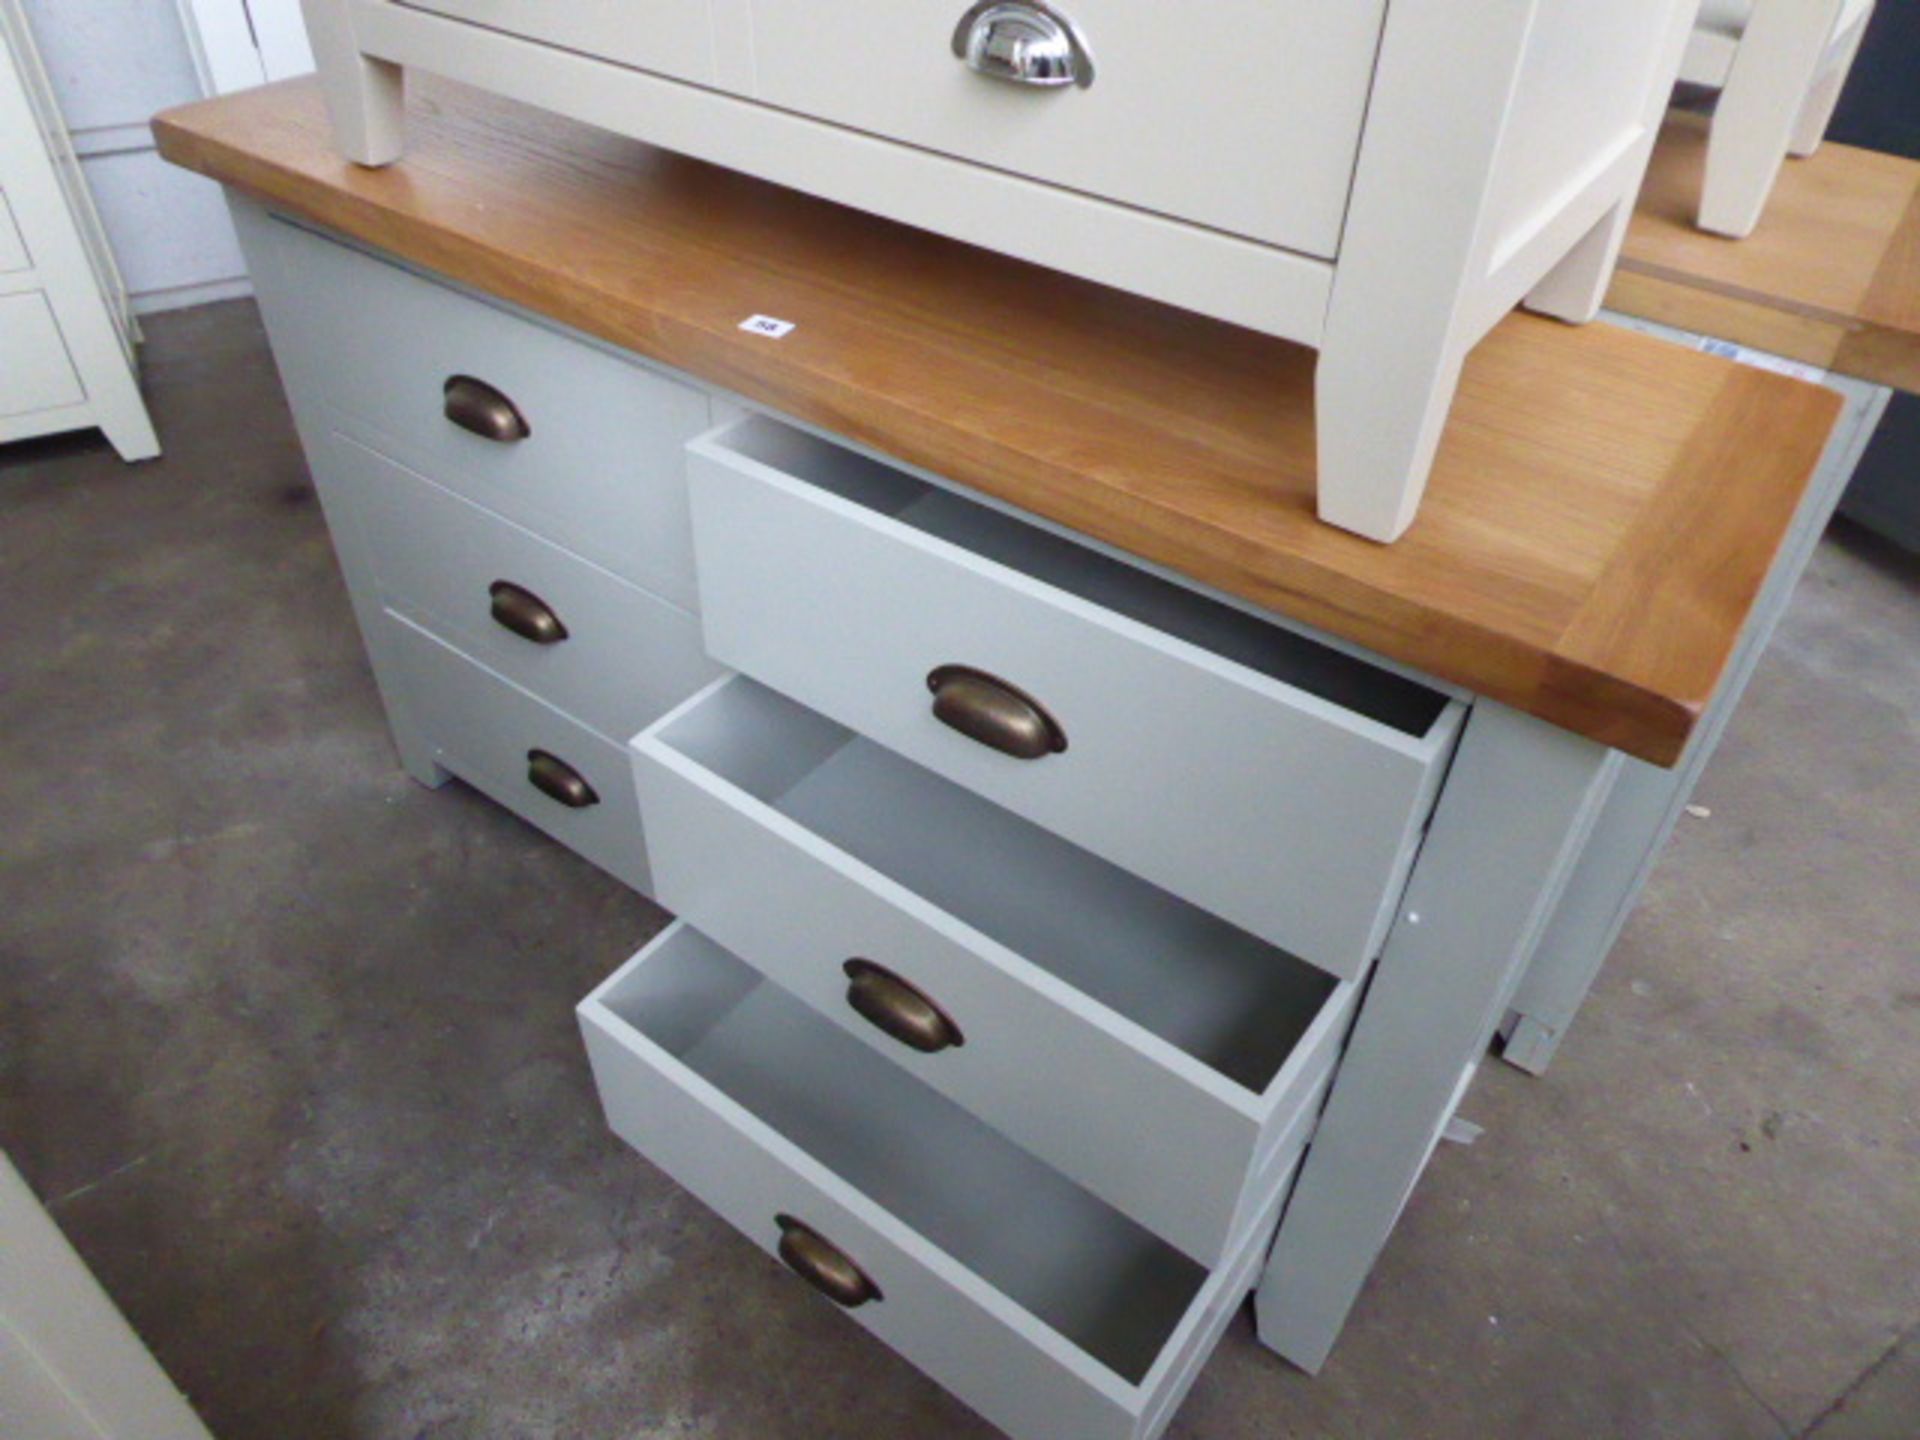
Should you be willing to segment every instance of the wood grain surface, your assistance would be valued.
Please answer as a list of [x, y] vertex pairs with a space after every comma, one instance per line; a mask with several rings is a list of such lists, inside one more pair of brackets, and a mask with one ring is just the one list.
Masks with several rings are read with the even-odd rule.
[[[335, 157], [316, 86], [300, 80], [168, 111], [154, 122], [163, 155], [266, 202], [952, 479], [1468, 689], [1661, 765], [1675, 761], [1717, 684], [1839, 410], [1835, 394], [1607, 326], [1574, 327], [1523, 315], [1502, 323], [1470, 360], [1420, 518], [1400, 543], [1381, 547], [1316, 521], [1311, 351], [928, 235], [449, 84], [415, 84], [406, 160], [382, 171], [359, 169]], [[739, 330], [756, 313], [795, 322], [780, 341]]]
[[1669, 120], [1656, 150], [1607, 304], [1617, 310], [1746, 345], [1892, 387], [1920, 393], [1920, 161], [1829, 143], [1808, 159], [1788, 159], [1757, 230], [1743, 241], [1700, 232], [1694, 225], [1708, 132], [1702, 116], [1676, 116]]

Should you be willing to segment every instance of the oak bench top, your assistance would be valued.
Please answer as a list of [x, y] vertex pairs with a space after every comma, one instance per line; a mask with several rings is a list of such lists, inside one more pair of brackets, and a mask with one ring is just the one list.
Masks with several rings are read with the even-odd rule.
[[1807, 159], [1787, 159], [1759, 226], [1745, 241], [1702, 233], [1694, 226], [1709, 131], [1702, 116], [1675, 116], [1668, 121], [1656, 149], [1607, 303], [1616, 310], [1760, 349], [1872, 382], [1920, 393], [1920, 161], [1829, 143]]
[[[1464, 688], [1661, 765], [1675, 762], [1716, 687], [1819, 457], [1840, 404], [1833, 393], [1605, 325], [1577, 328], [1526, 315], [1505, 320], [1470, 359], [1420, 518], [1398, 544], [1381, 547], [1315, 520], [1312, 351], [914, 230], [448, 83], [413, 85], [407, 158], [386, 170], [359, 169], [335, 156], [316, 83], [303, 79], [170, 110], [153, 123], [164, 156], [308, 220], [998, 498]], [[779, 341], [739, 329], [755, 313], [795, 322]]]

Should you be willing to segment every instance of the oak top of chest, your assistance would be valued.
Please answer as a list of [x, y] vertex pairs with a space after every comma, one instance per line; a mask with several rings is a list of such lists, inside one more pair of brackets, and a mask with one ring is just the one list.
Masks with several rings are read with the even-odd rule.
[[[1607, 326], [1572, 327], [1524, 315], [1504, 321], [1470, 359], [1420, 518], [1398, 544], [1380, 547], [1315, 520], [1311, 351], [925, 234], [447, 83], [414, 86], [407, 159], [385, 171], [358, 169], [334, 155], [317, 85], [298, 80], [172, 110], [154, 121], [162, 154], [270, 204], [971, 487], [1460, 686], [1656, 763], [1673, 763], [1714, 690], [1819, 457], [1840, 402], [1832, 393]], [[739, 328], [753, 314], [794, 322], [780, 340]]]
[[1653, 157], [1607, 303], [1618, 310], [1772, 352], [1887, 386], [1920, 392], [1920, 161], [1828, 142], [1810, 158], [1787, 160], [1754, 234], [1737, 242], [1695, 228], [1708, 135], [1704, 116], [1673, 116], [1666, 124]]

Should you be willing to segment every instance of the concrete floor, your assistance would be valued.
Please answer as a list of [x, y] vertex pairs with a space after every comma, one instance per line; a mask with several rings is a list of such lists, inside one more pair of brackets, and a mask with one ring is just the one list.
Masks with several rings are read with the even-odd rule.
[[[418, 1437], [986, 1437], [989, 1429], [784, 1274], [603, 1130], [571, 1015], [573, 1001], [662, 924], [662, 912], [457, 785], [429, 794], [399, 772], [252, 307], [241, 302], [155, 320], [146, 365], [167, 459], [128, 469], [90, 437], [26, 444], [0, 454], [0, 1140], [221, 1440], [414, 1440]], [[1437, 1157], [1322, 1377], [1309, 1380], [1257, 1347], [1243, 1313], [1174, 1426], [1184, 1440], [1292, 1437], [1659, 1437], [1911, 1440], [1920, 1426], [1920, 567], [1845, 529], [1826, 540], [1698, 798], [1712, 816], [1686, 820], [1555, 1069], [1542, 1081], [1489, 1065], [1465, 1107], [1487, 1135]]]

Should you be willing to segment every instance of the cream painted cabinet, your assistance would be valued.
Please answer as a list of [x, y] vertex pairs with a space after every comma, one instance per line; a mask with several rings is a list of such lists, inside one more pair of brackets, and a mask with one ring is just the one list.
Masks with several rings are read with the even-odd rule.
[[1624, 0], [1582, 6], [1533, 0], [1219, 0], [1187, 7], [1134, 0], [384, 0], [303, 0], [341, 151], [364, 165], [393, 163], [403, 152], [402, 72], [409, 66], [452, 76], [673, 149], [934, 231], [1295, 341], [1318, 350], [1319, 515], [1374, 540], [1395, 540], [1414, 519], [1466, 354], [1517, 303], [1576, 322], [1598, 310], [1690, 26], [1696, 0]]
[[135, 345], [138, 337], [123, 285], [74, 157], [17, 0], [0, 0], [0, 270], [0, 441], [91, 427], [99, 427], [125, 460], [153, 458], [160, 449], [136, 381]]

